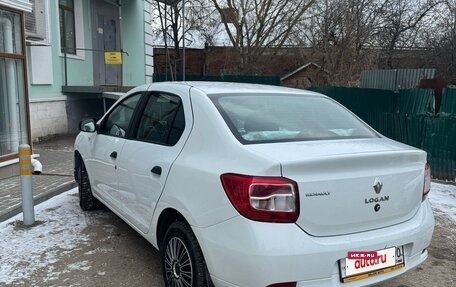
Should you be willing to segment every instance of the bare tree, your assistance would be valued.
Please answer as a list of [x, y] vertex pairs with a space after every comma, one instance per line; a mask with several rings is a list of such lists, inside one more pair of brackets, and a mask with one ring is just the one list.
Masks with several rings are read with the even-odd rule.
[[395, 0], [393, 1], [387, 1], [384, 12], [382, 28], [379, 41], [385, 52], [387, 57], [387, 65], [389, 68], [393, 68], [393, 62], [392, 62], [394, 51], [398, 48], [408, 48], [421, 45], [423, 43], [417, 42], [420, 30], [425, 28], [424, 24], [428, 24], [425, 20], [429, 19], [430, 12], [437, 6], [443, 2], [439, 0]]
[[432, 56], [433, 64], [438, 70], [448, 81], [451, 85], [456, 85], [456, 0], [446, 0], [433, 14], [433, 19], [434, 25], [430, 26], [424, 31], [426, 47], [430, 48], [433, 52]]
[[382, 20], [382, 16], [387, 0], [320, 0], [309, 12], [309, 17], [305, 19], [301, 22], [301, 28], [294, 38], [301, 41], [300, 45], [308, 46], [312, 51], [312, 58], [330, 73], [330, 80], [332, 84], [339, 85], [356, 85], [361, 71], [375, 66], [378, 55], [374, 48], [377, 44], [377, 40]]
[[425, 46], [421, 32], [432, 23], [431, 13], [443, 0], [321, 0], [309, 12], [310, 19], [303, 22], [303, 31], [297, 39], [303, 39], [302, 44], [310, 47], [313, 51], [313, 58], [318, 60], [323, 67], [330, 72], [330, 78], [333, 84], [340, 85], [356, 85], [361, 71], [365, 69], [377, 68], [380, 60], [386, 57], [387, 66], [393, 67], [393, 55], [397, 49], [409, 48], [419, 46]]
[[[289, 47], [296, 55], [297, 62], [311, 61], [321, 65], [330, 75], [331, 83], [335, 85], [357, 85], [362, 70], [379, 67], [379, 61], [386, 58], [387, 66], [393, 67], [393, 54], [399, 49], [430, 45], [443, 57], [456, 57], [455, 50], [456, 0], [195, 0], [187, 2], [185, 17], [186, 45], [197, 43], [198, 47], [216, 45], [218, 37], [225, 37], [232, 49], [227, 49], [225, 71], [244, 74], [266, 74], [266, 66], [271, 66], [271, 59]], [[167, 58], [175, 71], [180, 71], [182, 62], [180, 48], [183, 40], [182, 1], [176, 0], [174, 5], [166, 6], [157, 0], [154, 10], [160, 21], [159, 28], [154, 30], [173, 47], [174, 55]], [[224, 29], [224, 36], [220, 36], [220, 28]], [[301, 52], [296, 52], [298, 47], [302, 47]], [[443, 31], [438, 30], [440, 26], [444, 26]], [[439, 13], [443, 16], [436, 20]]]
[[[156, 38], [161, 38], [165, 46], [167, 53], [167, 69], [170, 73], [173, 81], [177, 77], [176, 74], [180, 73], [182, 69], [182, 58], [181, 51], [182, 43], [185, 39], [185, 45], [188, 46], [199, 42], [203, 42], [196, 46], [202, 46], [204, 43], [213, 44], [214, 35], [219, 31], [217, 29], [219, 21], [218, 17], [213, 13], [214, 9], [208, 0], [193, 0], [190, 4], [188, 0], [185, 4], [185, 10], [183, 7], [184, 4], [182, 0], [166, 1], [160, 0], [156, 0], [151, 7], [156, 22], [153, 28]], [[168, 45], [172, 46], [172, 51], [173, 55], [168, 54]]]
[[210, 0], [213, 4], [223, 20], [224, 26], [232, 46], [238, 51], [239, 61], [240, 61], [239, 72], [246, 73], [260, 74], [261, 70], [255, 64], [259, 58], [268, 51], [272, 51], [271, 57], [282, 47], [286, 44], [293, 30], [306, 12], [316, 0]]

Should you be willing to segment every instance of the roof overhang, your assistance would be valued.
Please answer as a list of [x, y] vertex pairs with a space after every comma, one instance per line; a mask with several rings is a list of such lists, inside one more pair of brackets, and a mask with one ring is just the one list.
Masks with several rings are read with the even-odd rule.
[[62, 86], [62, 93], [67, 94], [76, 94], [97, 95], [101, 95], [106, 92], [126, 92], [135, 87], [127, 86]]

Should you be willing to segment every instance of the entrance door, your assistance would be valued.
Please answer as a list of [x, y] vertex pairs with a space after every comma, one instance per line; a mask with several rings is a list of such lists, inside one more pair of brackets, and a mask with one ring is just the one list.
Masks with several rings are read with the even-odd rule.
[[106, 65], [104, 59], [104, 51], [120, 51], [120, 33], [119, 8], [120, 7], [101, 0], [92, 1], [92, 11], [93, 35], [94, 49], [99, 51], [93, 51], [93, 57], [94, 85], [112, 85], [121, 86], [121, 65]]

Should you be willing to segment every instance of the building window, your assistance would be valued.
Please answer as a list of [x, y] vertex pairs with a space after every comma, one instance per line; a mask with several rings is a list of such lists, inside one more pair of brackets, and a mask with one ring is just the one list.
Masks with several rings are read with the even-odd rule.
[[61, 52], [64, 53], [71, 54], [76, 55], [76, 40], [75, 23], [74, 0], [59, 0], [59, 16], [60, 32], [60, 36]]
[[6, 10], [0, 9], [0, 161], [6, 160], [18, 152], [18, 145], [24, 143], [28, 143], [28, 118], [26, 105], [27, 101], [25, 90], [25, 57], [23, 45], [23, 31], [21, 14]]

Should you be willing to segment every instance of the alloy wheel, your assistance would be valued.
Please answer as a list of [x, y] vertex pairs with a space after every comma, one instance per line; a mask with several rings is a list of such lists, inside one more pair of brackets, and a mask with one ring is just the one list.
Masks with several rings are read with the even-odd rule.
[[188, 250], [186, 246], [183, 241], [179, 238], [173, 237], [168, 243], [166, 247], [165, 256], [165, 269], [166, 279], [168, 286], [175, 287], [183, 287], [192, 286], [193, 274], [193, 270], [190, 255]]

